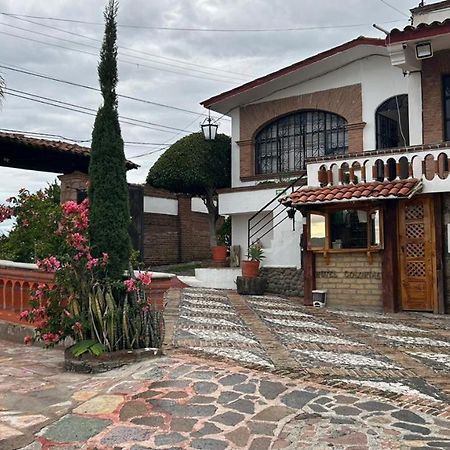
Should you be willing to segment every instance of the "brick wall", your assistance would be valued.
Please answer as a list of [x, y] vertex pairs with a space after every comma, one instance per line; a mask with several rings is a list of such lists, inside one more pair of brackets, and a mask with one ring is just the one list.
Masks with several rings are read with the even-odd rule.
[[180, 262], [179, 241], [179, 229], [177, 216], [149, 213], [144, 213], [144, 254], [143, 258], [145, 263], [149, 265], [158, 265], [176, 263]]
[[191, 211], [191, 199], [188, 197], [178, 197], [178, 216], [162, 214], [148, 213], [144, 213], [144, 252], [143, 259], [146, 265], [161, 265], [210, 259], [211, 255], [209, 240], [209, 231], [208, 218], [207, 214], [200, 213]]
[[251, 178], [255, 176], [254, 151], [254, 137], [262, 127], [279, 117], [289, 113], [301, 110], [322, 110], [335, 113], [345, 118], [348, 123], [348, 136], [349, 152], [361, 152], [363, 148], [363, 129], [365, 125], [362, 121], [362, 96], [360, 83], [354, 85], [332, 89], [266, 102], [251, 104], [240, 109], [240, 139], [238, 143], [240, 147], [240, 165], [241, 171], [240, 175], [242, 179]]
[[436, 52], [432, 58], [427, 59], [422, 61], [422, 81], [423, 103], [423, 134], [424, 144], [437, 143], [444, 140], [444, 127], [442, 89], [442, 76], [446, 74], [450, 74], [450, 50]]
[[373, 254], [372, 264], [369, 263], [366, 253], [343, 253], [339, 254], [330, 254], [328, 265], [324, 256], [320, 254], [316, 254], [316, 289], [327, 289], [327, 303], [330, 307], [346, 309], [363, 309], [381, 311], [383, 310], [382, 294], [382, 287], [381, 256], [378, 252]]

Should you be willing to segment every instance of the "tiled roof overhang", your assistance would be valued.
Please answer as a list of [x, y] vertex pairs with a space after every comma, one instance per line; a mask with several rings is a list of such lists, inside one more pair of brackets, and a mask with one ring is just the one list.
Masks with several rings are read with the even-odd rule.
[[410, 198], [421, 190], [423, 184], [420, 180], [412, 178], [412, 179], [389, 181], [380, 182], [376, 181], [365, 183], [331, 186], [320, 188], [310, 188], [312, 187], [301, 188], [280, 200], [283, 205], [289, 207], [300, 207], [304, 206], [361, 201], [367, 201], [397, 199], [406, 199]]
[[361, 36], [350, 41], [338, 46], [312, 56], [301, 61], [264, 76], [251, 81], [235, 88], [212, 97], [202, 102], [201, 105], [208, 108], [217, 103], [230, 97], [232, 97], [281, 77], [289, 74], [295, 71], [299, 70], [337, 54], [356, 47], [364, 45], [369, 45], [383, 47], [387, 46], [384, 39]]
[[[0, 132], [0, 146], [5, 145], [12, 144], [39, 152], [40, 150], [48, 152], [53, 152], [73, 155], [77, 157], [83, 157], [89, 160], [90, 158], [90, 148], [77, 145], [77, 144], [59, 141], [29, 137], [22, 134]], [[127, 160], [126, 165], [127, 170], [133, 169], [137, 169], [139, 166], [131, 161]]]
[[450, 18], [441, 22], [439, 21], [435, 21], [429, 24], [425, 23], [421, 23], [415, 27], [411, 26], [406, 26], [403, 30], [395, 29], [391, 30], [386, 39], [386, 44], [388, 45], [401, 42], [414, 41], [426, 39], [433, 37], [450, 33]]

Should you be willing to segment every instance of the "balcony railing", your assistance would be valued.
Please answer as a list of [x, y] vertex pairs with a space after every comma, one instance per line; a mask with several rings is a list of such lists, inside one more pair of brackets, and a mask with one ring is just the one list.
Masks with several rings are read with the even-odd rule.
[[379, 151], [345, 155], [334, 158], [327, 158], [310, 162], [307, 167], [308, 181], [308, 186], [322, 186], [377, 181], [390, 181], [401, 179], [415, 178], [423, 180], [423, 193], [429, 193], [450, 191], [449, 161], [450, 153], [450, 143], [445, 143], [440, 145], [411, 147], [403, 149], [396, 149], [388, 151]]

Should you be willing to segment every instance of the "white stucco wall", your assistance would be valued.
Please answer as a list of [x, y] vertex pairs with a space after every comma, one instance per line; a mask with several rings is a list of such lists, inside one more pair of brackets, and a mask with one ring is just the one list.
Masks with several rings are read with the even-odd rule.
[[[258, 211], [277, 195], [277, 189], [272, 188], [255, 191], [242, 191], [219, 194], [219, 213], [225, 215], [231, 215], [232, 219], [232, 245], [241, 245], [241, 257], [244, 258], [247, 252], [248, 232], [248, 221], [253, 214]], [[265, 236], [261, 240], [266, 258], [265, 258], [262, 265], [274, 267], [300, 267], [300, 239], [302, 228], [302, 216], [298, 212], [295, 217], [295, 231], [292, 230], [292, 220], [287, 219], [271, 231]], [[255, 228], [259, 228], [267, 221], [268, 227], [264, 229], [264, 233], [272, 227], [273, 222], [272, 213], [265, 220]], [[285, 217], [287, 213], [279, 208], [277, 212], [282, 211], [279, 217], [275, 218], [276, 222]], [[251, 223], [258, 222], [259, 218]], [[274, 204], [271, 209], [276, 205]]]
[[208, 211], [202, 199], [194, 197], [194, 198], [191, 199], [191, 211], [193, 212], [208, 213]]
[[[295, 231], [292, 230], [292, 221], [288, 219], [282, 223], [270, 233], [261, 239], [265, 257], [262, 263], [263, 266], [272, 267], [294, 267], [299, 268], [301, 264], [300, 240], [302, 227], [302, 216], [297, 212], [296, 217]], [[252, 214], [237, 214], [232, 216], [232, 245], [240, 245], [241, 249], [241, 258], [245, 259], [247, 251], [247, 238], [248, 220]]]
[[170, 215], [178, 215], [178, 201], [173, 199], [168, 199], [146, 196], [144, 196], [144, 212], [147, 213], [163, 214]]
[[404, 77], [401, 70], [392, 66], [387, 52], [385, 56], [375, 55], [363, 58], [322, 76], [304, 82], [280, 91], [264, 98], [259, 103], [336, 88], [360, 83], [362, 87], [362, 109], [363, 121], [367, 123], [364, 128], [363, 145], [363, 150], [372, 150], [376, 147], [375, 124], [375, 112], [379, 105], [389, 98], [395, 95], [408, 93], [408, 82]]

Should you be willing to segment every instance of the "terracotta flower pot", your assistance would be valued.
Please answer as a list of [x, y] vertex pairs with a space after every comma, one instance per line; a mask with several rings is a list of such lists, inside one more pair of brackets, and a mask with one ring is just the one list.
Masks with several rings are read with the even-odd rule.
[[251, 261], [241, 261], [242, 277], [255, 278], [259, 275], [259, 270], [260, 262], [258, 261], [253, 261], [249, 260]]
[[213, 261], [221, 262], [225, 262], [226, 261], [227, 253], [227, 247], [225, 246], [215, 246], [211, 249], [212, 251], [212, 255]]

